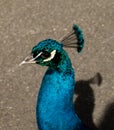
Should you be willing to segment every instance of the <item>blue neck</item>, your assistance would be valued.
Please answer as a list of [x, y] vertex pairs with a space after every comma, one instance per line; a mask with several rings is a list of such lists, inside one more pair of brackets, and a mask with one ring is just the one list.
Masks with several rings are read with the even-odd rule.
[[42, 82], [39, 93], [38, 98], [36, 110], [36, 114], [37, 122], [39, 129], [40, 130], [83, 130], [87, 130], [81, 121], [76, 114], [73, 107], [73, 103], [74, 85], [75, 82], [74, 77], [74, 72], [72, 67], [71, 62], [68, 56], [65, 51], [63, 51], [62, 58], [60, 62], [56, 68], [49, 67], [45, 74], [43, 79]]
[[[65, 105], [72, 106], [72, 101], [74, 90], [74, 72], [72, 67], [71, 62], [66, 52], [63, 49], [62, 54], [61, 60], [56, 68], [50, 67], [48, 69], [44, 76], [40, 90], [39, 94], [39, 98], [42, 98], [43, 101], [45, 98], [45, 102], [49, 103], [53, 103], [53, 105], [49, 107], [54, 107], [55, 101], [57, 102], [58, 100], [58, 106], [60, 103], [61, 107]], [[53, 96], [53, 101], [52, 99]], [[62, 106], [61, 104], [62, 101]]]

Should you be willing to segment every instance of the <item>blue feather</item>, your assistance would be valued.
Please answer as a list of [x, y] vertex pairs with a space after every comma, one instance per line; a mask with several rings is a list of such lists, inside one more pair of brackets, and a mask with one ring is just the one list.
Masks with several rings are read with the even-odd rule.
[[74, 24], [73, 28], [77, 37], [77, 39], [78, 43], [77, 41], [78, 46], [77, 51], [80, 53], [82, 50], [84, 46], [84, 41], [83, 34], [80, 28], [75, 24]]

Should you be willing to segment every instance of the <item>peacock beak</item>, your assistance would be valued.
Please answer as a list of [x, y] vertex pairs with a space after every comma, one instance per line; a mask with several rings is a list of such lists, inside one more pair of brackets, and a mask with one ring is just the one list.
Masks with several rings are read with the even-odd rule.
[[36, 63], [35, 59], [37, 58], [34, 58], [32, 54], [31, 54], [25, 58], [26, 59], [22, 61], [19, 65], [20, 66], [24, 64], [32, 63]]

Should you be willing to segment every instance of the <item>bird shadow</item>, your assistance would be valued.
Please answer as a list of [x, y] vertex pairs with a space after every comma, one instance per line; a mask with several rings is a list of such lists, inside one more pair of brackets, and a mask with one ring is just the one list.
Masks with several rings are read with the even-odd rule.
[[101, 120], [99, 127], [99, 130], [114, 130], [114, 102], [113, 102], [109, 104], [108, 105], [105, 110], [105, 113]]
[[74, 101], [74, 105], [76, 112], [82, 121], [93, 130], [98, 130], [98, 129], [95, 125], [93, 121], [93, 117], [92, 116], [94, 109], [95, 103], [94, 105], [95, 101], [94, 93], [91, 87], [91, 84], [98, 84], [96, 85], [100, 86], [102, 82], [102, 77], [100, 73], [97, 73], [94, 77], [88, 80], [81, 80], [77, 81], [75, 87], [75, 91], [76, 97]]

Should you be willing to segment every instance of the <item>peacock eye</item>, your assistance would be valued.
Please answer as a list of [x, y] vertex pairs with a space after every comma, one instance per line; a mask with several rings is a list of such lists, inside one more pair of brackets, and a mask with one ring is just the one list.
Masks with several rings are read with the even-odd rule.
[[33, 52], [35, 53], [32, 53], [34, 59], [38, 54], [37, 53], [37, 52]]
[[39, 56], [44, 59], [50, 57], [52, 55], [50, 53], [46, 51], [42, 51], [42, 54]]

